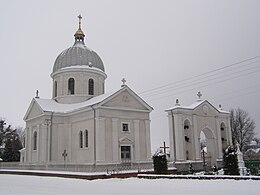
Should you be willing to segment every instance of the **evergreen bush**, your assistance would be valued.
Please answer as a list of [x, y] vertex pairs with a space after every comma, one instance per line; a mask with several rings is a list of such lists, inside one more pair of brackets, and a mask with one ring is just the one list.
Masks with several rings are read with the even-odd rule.
[[154, 173], [157, 174], [167, 174], [168, 167], [167, 162], [166, 154], [165, 154], [160, 151], [158, 151], [153, 155], [152, 159], [153, 157]]
[[224, 172], [225, 175], [240, 175], [239, 172], [238, 165], [238, 161], [236, 151], [237, 150], [233, 147], [229, 146], [223, 153]]

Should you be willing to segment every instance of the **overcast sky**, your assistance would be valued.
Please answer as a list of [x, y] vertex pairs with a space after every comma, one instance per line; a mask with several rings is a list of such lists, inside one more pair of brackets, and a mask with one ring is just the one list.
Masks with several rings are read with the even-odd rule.
[[151, 117], [151, 135], [153, 151], [161, 145], [164, 140], [168, 143], [168, 120], [164, 110], [173, 106], [177, 97], [182, 105], [188, 105], [196, 101], [198, 90], [203, 94], [202, 98], [207, 100], [217, 107], [220, 103], [223, 109], [227, 110], [239, 107], [246, 110], [256, 122], [256, 130], [260, 135], [260, 81], [260, 0], [218, 0], [212, 1], [192, 0], [188, 1], [162, 0], [75, 0], [71, 1], [53, 0], [38, 1], [34, 0], [0, 0], [0, 19], [1, 23], [0, 38], [0, 82], [1, 86], [0, 107], [0, 117], [4, 118], [14, 126], [25, 126], [23, 118], [31, 100], [35, 95], [35, 91], [39, 89], [41, 98], [51, 98], [52, 82], [50, 75], [55, 60], [59, 53], [74, 44], [74, 36], [78, 23], [77, 15], [82, 14], [82, 28], [86, 35], [85, 43], [90, 48], [97, 52], [103, 60], [108, 77], [106, 81], [106, 92], [119, 89], [123, 76], [127, 81], [127, 85], [140, 95], [149, 104], [154, 108]]

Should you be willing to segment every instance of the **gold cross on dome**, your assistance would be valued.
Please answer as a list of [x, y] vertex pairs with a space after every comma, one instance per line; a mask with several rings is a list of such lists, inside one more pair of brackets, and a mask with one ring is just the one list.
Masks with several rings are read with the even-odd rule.
[[81, 13], [78, 17], [79, 21], [79, 26], [81, 26], [81, 20], [82, 18]]

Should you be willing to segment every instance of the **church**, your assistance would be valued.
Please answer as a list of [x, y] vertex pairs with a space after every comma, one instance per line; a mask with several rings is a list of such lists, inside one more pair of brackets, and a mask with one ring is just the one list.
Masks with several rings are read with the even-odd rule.
[[24, 117], [26, 124], [26, 141], [25, 148], [21, 150], [21, 162], [25, 164], [50, 165], [87, 165], [91, 166], [102, 165], [137, 164], [151, 164], [150, 118], [150, 114], [153, 109], [131, 89], [127, 86], [124, 78], [120, 89], [105, 94], [105, 79], [107, 78], [104, 65], [100, 57], [97, 53], [86, 46], [84, 41], [85, 35], [81, 28], [81, 17], [79, 14], [79, 25], [78, 29], [74, 35], [75, 41], [73, 45], [59, 54], [55, 61], [51, 75], [53, 83], [52, 99], [41, 99], [38, 94], [32, 100]]
[[179, 171], [187, 171], [192, 165], [194, 170], [205, 170], [210, 169], [215, 166], [219, 168], [222, 167], [223, 156], [223, 152], [228, 146], [232, 145], [232, 140], [230, 122], [230, 112], [222, 110], [221, 105], [217, 108], [207, 100], [201, 99], [202, 94], [198, 92], [198, 99], [193, 104], [186, 106], [181, 105], [177, 98], [175, 106], [166, 110], [168, 118], [169, 124], [170, 158], [170, 160]]

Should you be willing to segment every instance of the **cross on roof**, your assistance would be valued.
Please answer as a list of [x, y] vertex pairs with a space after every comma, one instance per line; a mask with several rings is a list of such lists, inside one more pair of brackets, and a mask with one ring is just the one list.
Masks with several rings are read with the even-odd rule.
[[121, 81], [122, 81], [122, 83], [121, 87], [125, 86], [126, 81], [124, 77]]
[[39, 90], [36, 90], [36, 97], [34, 98], [39, 98]]
[[200, 90], [197, 95], [200, 100], [202, 95], [201, 93]]

